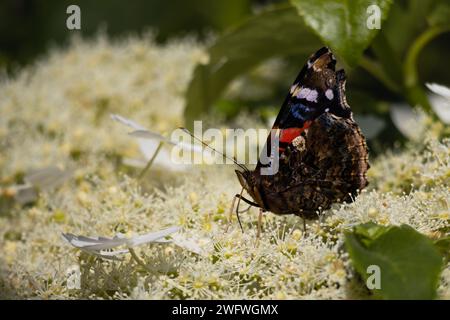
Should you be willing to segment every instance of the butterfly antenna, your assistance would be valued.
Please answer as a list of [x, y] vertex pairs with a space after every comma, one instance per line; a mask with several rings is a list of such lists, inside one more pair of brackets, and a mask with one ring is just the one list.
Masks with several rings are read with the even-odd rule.
[[243, 165], [237, 162], [237, 160], [228, 156], [212, 147], [193, 134], [187, 129], [182, 127], [178, 128], [182, 130], [191, 136], [193, 138], [198, 141], [204, 146], [223, 156], [223, 157], [232, 161], [242, 169], [245, 171], [249, 171], [249, 169]]

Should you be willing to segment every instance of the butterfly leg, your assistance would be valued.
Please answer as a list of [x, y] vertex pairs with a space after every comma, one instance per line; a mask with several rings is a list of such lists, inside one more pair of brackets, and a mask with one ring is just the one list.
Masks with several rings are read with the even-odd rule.
[[[248, 211], [252, 205], [253, 206], [258, 207], [260, 206], [256, 203], [251, 201], [242, 196], [243, 190], [245, 189], [242, 189], [240, 193], [241, 194], [236, 194], [233, 199], [232, 204], [229, 211], [229, 218], [228, 220], [229, 222], [225, 231], [226, 232], [227, 232], [230, 225], [231, 225], [232, 217], [235, 205], [236, 199], [239, 199], [238, 202], [235, 212], [241, 229], [243, 233], [243, 229], [242, 224], [240, 220], [239, 213], [242, 213]], [[245, 202], [250, 205], [250, 207], [244, 210], [240, 211], [239, 212], [240, 202], [241, 200]]]
[[[228, 224], [226, 228], [225, 232], [228, 232], [229, 226], [231, 225], [232, 221], [232, 217], [236, 201], [236, 200], [238, 196], [237, 193], [233, 198], [233, 199], [229, 212]], [[241, 193], [242, 195], [242, 190]]]
[[260, 208], [258, 218], [257, 234], [256, 238], [255, 247], [257, 247], [259, 246], [259, 242], [262, 229], [262, 218], [263, 210], [264, 209]]
[[259, 211], [258, 221], [257, 238], [258, 241], [260, 238], [261, 233], [262, 229], [262, 220], [263, 210], [261, 207]]
[[242, 224], [241, 224], [239, 216], [239, 204], [242, 197], [242, 194], [244, 190], [242, 187], [240, 194], [236, 194], [233, 198], [232, 204], [229, 213], [229, 218], [228, 220], [229, 222], [225, 231], [226, 232], [228, 232], [229, 226], [231, 225], [232, 221], [233, 210], [234, 210], [236, 199], [239, 199], [236, 209], [236, 213], [238, 220], [240, 226], [243, 233], [243, 231]]
[[[235, 197], [238, 198], [251, 206], [257, 207], [260, 208], [260, 206], [256, 203], [251, 201], [240, 195], [236, 194]], [[246, 211], [248, 210], [243, 210]]]

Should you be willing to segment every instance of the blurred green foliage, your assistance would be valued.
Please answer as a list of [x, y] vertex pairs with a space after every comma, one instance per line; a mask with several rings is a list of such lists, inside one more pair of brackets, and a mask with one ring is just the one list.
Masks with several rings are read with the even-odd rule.
[[[197, 66], [191, 83], [187, 93], [187, 105], [185, 113], [187, 124], [191, 123], [200, 114], [204, 112], [218, 100], [230, 81], [253, 68], [265, 60], [276, 55], [299, 55], [305, 57], [316, 50], [320, 45], [318, 38], [307, 30], [304, 24], [292, 7], [280, 6], [282, 7], [263, 12], [256, 16], [250, 18], [242, 24], [230, 30], [215, 42], [209, 50], [209, 64]], [[293, 41], [293, 39], [302, 39], [302, 41]]]
[[[188, 89], [185, 113], [187, 126], [202, 113], [215, 109], [215, 105], [222, 106], [221, 94], [225, 92], [231, 81], [248, 73], [250, 69], [270, 58], [285, 57], [290, 64], [292, 70], [299, 71], [307, 56], [323, 45], [329, 46], [337, 55], [349, 75], [348, 93], [350, 105], [357, 114], [376, 114], [389, 122], [389, 104], [396, 102], [407, 103], [413, 107], [419, 106], [429, 112], [431, 108], [424, 86], [424, 82], [450, 83], [449, 69], [443, 67], [450, 51], [450, 20], [448, 14], [450, 4], [444, 0], [427, 0], [397, 1], [393, 2], [386, 0], [371, 1], [361, 0], [356, 1], [320, 0], [315, 1], [303, 0], [292, 0], [288, 3], [275, 6], [268, 6], [260, 13], [248, 18], [237, 26], [228, 30], [210, 48], [210, 63], [197, 66], [194, 77]], [[290, 81], [294, 80], [295, 73], [284, 75], [285, 90], [273, 96], [272, 100], [263, 101], [257, 106], [242, 99], [234, 102], [238, 105], [246, 105], [252, 108], [265, 106], [270, 104], [278, 107], [285, 95]], [[366, 9], [373, 4], [377, 4], [381, 11], [381, 30], [369, 30], [366, 23], [370, 14]], [[232, 110], [229, 100], [226, 110]]]
[[[85, 36], [96, 34], [100, 28], [105, 28], [108, 35], [115, 37], [127, 34], [131, 32], [141, 32], [149, 29], [157, 31], [157, 41], [164, 41], [171, 37], [190, 35], [194, 34], [203, 37], [210, 31], [221, 32], [231, 25], [243, 19], [251, 13], [251, 5], [264, 1], [236, 0], [192, 0], [188, 1], [180, 0], [134, 0], [127, 2], [116, 0], [2, 0], [0, 4], [0, 66], [6, 66], [10, 69], [17, 65], [22, 65], [33, 60], [37, 55], [45, 53], [48, 46], [63, 43], [72, 35], [78, 32]], [[71, 31], [66, 28], [66, 21], [67, 17], [66, 8], [72, 4], [80, 5], [82, 27], [80, 31]]]
[[[68, 38], [75, 34], [90, 36], [103, 29], [112, 38], [153, 29], [159, 43], [187, 34], [204, 40], [211, 33], [215, 35], [215, 40], [209, 48], [209, 61], [197, 66], [192, 80], [186, 93], [185, 126], [213, 110], [228, 119], [245, 110], [265, 118], [277, 112], [290, 84], [308, 56], [323, 45], [329, 45], [348, 74], [348, 100], [356, 114], [375, 114], [388, 125], [379, 138], [383, 141], [396, 141], [401, 136], [394, 128], [389, 116], [389, 106], [393, 103], [407, 103], [412, 106], [420, 106], [427, 111], [431, 110], [424, 84], [431, 81], [450, 86], [450, 73], [446, 62], [450, 52], [450, 3], [445, 0], [359, 0], [351, 1], [329, 0], [170, 0], [134, 0], [127, 3], [119, 0], [5, 0], [0, 3], [0, 67], [10, 72], [44, 54], [49, 46], [65, 44]], [[68, 31], [65, 24], [67, 18], [66, 7], [75, 3], [81, 7], [82, 30]], [[377, 4], [381, 10], [381, 30], [367, 29], [368, 5]], [[254, 71], [266, 62], [279, 57], [283, 58], [284, 64], [280, 64], [270, 77]], [[247, 83], [231, 96], [226, 94], [235, 79], [247, 79]], [[249, 96], [249, 84], [264, 94]], [[386, 131], [390, 139], [383, 139]]]

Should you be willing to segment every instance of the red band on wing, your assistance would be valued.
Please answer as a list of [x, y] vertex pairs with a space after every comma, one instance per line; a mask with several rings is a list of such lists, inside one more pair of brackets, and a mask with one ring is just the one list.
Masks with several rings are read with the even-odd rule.
[[302, 128], [294, 128], [282, 129], [280, 135], [280, 142], [288, 143], [289, 144], [290, 143], [297, 137], [306, 129], [310, 126], [311, 122], [312, 121], [307, 121]]

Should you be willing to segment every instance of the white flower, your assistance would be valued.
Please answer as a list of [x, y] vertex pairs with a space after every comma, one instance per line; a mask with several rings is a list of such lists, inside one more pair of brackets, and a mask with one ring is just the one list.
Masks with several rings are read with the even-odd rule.
[[417, 109], [412, 109], [409, 105], [405, 104], [392, 104], [390, 108], [390, 112], [391, 118], [393, 122], [399, 131], [408, 138], [415, 141], [422, 139], [425, 128], [424, 123], [425, 116], [423, 112]]
[[[180, 228], [175, 226], [160, 231], [148, 233], [143, 235], [136, 236], [131, 238], [127, 238], [120, 234], [117, 235], [112, 238], [99, 236], [95, 237], [77, 236], [69, 233], [65, 234], [64, 232], [62, 235], [63, 239], [73, 246], [91, 254], [97, 255], [103, 258], [117, 260], [117, 255], [128, 253], [129, 251], [128, 247], [133, 247], [149, 243], [165, 243], [171, 241], [164, 239], [164, 238], [173, 233], [177, 232]], [[121, 246], [126, 246], [128, 248], [119, 250], [111, 251], [110, 250]]]
[[450, 88], [438, 84], [432, 83], [427, 83], [426, 85], [434, 94], [430, 95], [430, 103], [433, 109], [440, 119], [446, 124], [450, 124]]
[[[152, 158], [157, 150], [160, 143], [165, 143], [172, 147], [176, 146], [181, 149], [190, 152], [200, 153], [205, 155], [202, 146], [181, 142], [173, 141], [155, 132], [149, 130], [134, 121], [127, 119], [119, 115], [112, 114], [111, 118], [116, 121], [134, 129], [135, 130], [128, 134], [137, 138], [138, 138], [138, 142], [141, 152], [147, 161]], [[183, 164], [175, 163], [172, 159], [170, 149], [162, 148], [155, 158], [154, 163], [167, 169], [175, 171], [185, 170], [189, 167]], [[145, 167], [146, 161], [141, 161], [134, 159], [127, 159], [126, 164]]]
[[35, 170], [24, 176], [25, 183], [8, 187], [8, 191], [12, 193], [16, 201], [21, 204], [26, 204], [34, 201], [37, 199], [39, 191], [48, 190], [55, 188], [65, 182], [72, 175], [72, 171], [68, 170], [62, 170], [55, 166], [52, 166]]

